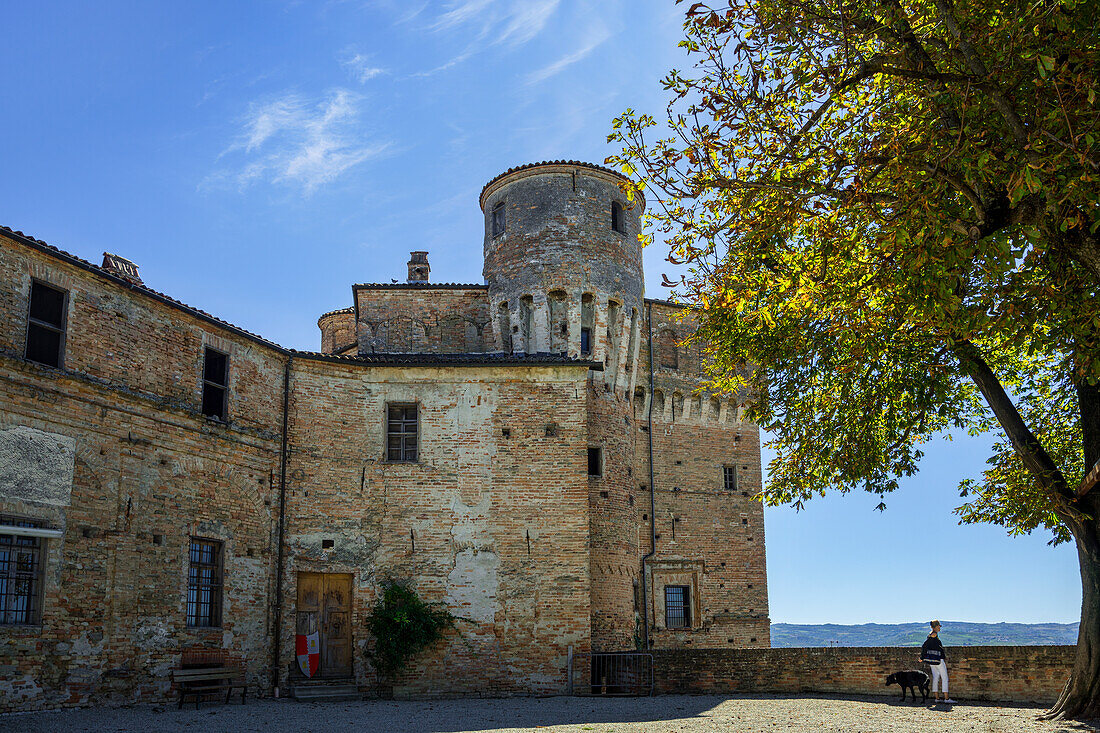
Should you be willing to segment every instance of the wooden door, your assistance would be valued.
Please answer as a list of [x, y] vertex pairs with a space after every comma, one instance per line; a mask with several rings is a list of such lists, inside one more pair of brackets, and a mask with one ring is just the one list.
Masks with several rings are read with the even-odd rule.
[[299, 572], [298, 576], [297, 597], [297, 634], [319, 633], [320, 649], [320, 663], [317, 676], [351, 676], [352, 670], [350, 620], [351, 610], [351, 584], [352, 578], [351, 574]]

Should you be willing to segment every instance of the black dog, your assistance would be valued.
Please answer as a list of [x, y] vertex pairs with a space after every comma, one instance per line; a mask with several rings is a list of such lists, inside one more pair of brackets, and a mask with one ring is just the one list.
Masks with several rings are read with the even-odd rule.
[[926, 701], [930, 690], [930, 680], [928, 674], [922, 671], [914, 670], [896, 672], [886, 677], [885, 685], [899, 684], [903, 691], [902, 701], [906, 700], [906, 687], [912, 694], [915, 703], [915, 688], [921, 689], [922, 693], [922, 703]]

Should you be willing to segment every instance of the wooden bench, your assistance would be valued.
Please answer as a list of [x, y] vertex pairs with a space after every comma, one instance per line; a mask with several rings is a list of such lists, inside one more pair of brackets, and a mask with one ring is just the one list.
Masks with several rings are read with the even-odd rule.
[[241, 670], [231, 666], [218, 666], [216, 667], [200, 667], [171, 670], [171, 679], [178, 686], [180, 694], [178, 709], [182, 707], [187, 696], [195, 697], [196, 710], [199, 706], [200, 697], [226, 691], [225, 704], [229, 702], [234, 690], [239, 688], [241, 692], [241, 700], [244, 705], [247, 685], [241, 678]]

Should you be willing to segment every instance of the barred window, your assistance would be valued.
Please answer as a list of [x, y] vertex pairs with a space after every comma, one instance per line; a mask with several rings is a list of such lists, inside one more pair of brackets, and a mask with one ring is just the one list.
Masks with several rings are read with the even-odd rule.
[[416, 462], [418, 458], [418, 409], [416, 404], [389, 404], [387, 408], [387, 461], [396, 462]]
[[211, 348], [206, 348], [204, 354], [202, 409], [204, 415], [225, 421], [227, 413], [228, 361], [229, 355]]
[[28, 360], [55, 367], [62, 367], [66, 325], [66, 292], [37, 281], [32, 281], [31, 288], [25, 356]]
[[497, 237], [504, 233], [505, 229], [505, 201], [500, 201], [492, 208], [492, 236]]
[[690, 586], [665, 586], [665, 616], [667, 628], [691, 628], [690, 598]]
[[723, 490], [732, 492], [737, 490], [737, 473], [735, 465], [725, 465], [723, 468]]
[[41, 600], [44, 575], [44, 559], [45, 542], [42, 538], [3, 533], [2, 526], [36, 528], [44, 527], [41, 522], [0, 514], [0, 625], [41, 625]]
[[223, 543], [218, 541], [198, 538], [190, 538], [187, 608], [187, 627], [221, 627], [223, 568]]

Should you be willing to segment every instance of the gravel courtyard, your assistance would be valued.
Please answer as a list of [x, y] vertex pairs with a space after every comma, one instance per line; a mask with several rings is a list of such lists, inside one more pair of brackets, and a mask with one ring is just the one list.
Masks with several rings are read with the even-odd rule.
[[1035, 719], [1041, 708], [980, 703], [955, 705], [952, 709], [899, 702], [888, 698], [754, 695], [750, 696], [665, 696], [646, 698], [588, 699], [563, 697], [526, 699], [473, 699], [438, 701], [372, 701], [349, 703], [308, 704], [268, 700], [229, 705], [205, 704], [199, 710], [167, 708], [104, 709], [0, 715], [0, 731], [67, 733], [76, 731], [117, 732], [148, 731], [152, 732], [183, 731], [242, 733], [279, 730], [299, 733], [353, 731], [391, 733], [485, 731], [568, 733], [591, 731], [598, 733], [710, 733], [718, 731], [831, 731], [878, 733], [889, 731], [963, 731], [973, 733], [1008, 731], [1100, 731], [1100, 727], [1073, 723], [1043, 723]]

